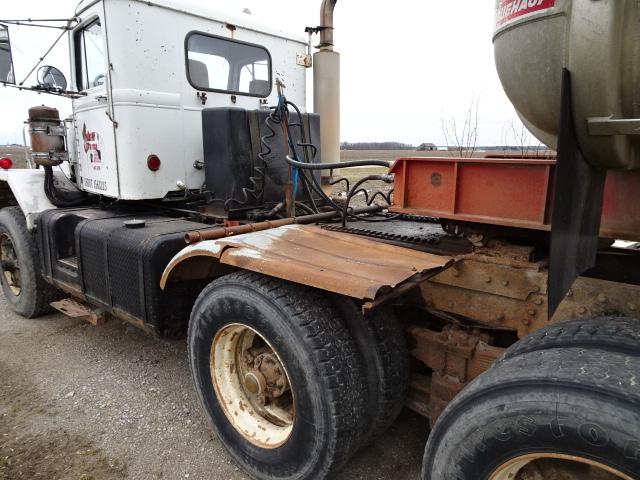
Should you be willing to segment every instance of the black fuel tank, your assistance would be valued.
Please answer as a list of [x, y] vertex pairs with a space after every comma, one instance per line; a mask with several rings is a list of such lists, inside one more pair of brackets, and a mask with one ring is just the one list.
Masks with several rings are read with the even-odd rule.
[[[101, 307], [120, 316], [140, 321], [159, 333], [163, 333], [177, 321], [182, 324], [188, 320], [188, 307], [182, 307], [192, 302], [187, 291], [176, 295], [158, 288], [161, 275], [171, 258], [185, 247], [184, 234], [189, 231], [208, 228], [208, 225], [181, 219], [146, 213], [137, 213], [125, 210], [79, 209], [60, 209], [43, 212], [38, 219], [38, 235], [43, 274], [47, 281], [66, 290], [79, 293], [91, 304]], [[134, 228], [129, 227], [132, 220], [138, 221]]]
[[[251, 110], [224, 107], [203, 109], [202, 115], [204, 160], [206, 186], [216, 200], [226, 205], [228, 210], [241, 209], [275, 204], [284, 200], [285, 190], [289, 175], [289, 170], [285, 158], [288, 151], [281, 125], [275, 125], [273, 131], [266, 125], [269, 110]], [[302, 114], [302, 122], [299, 122], [298, 115], [293, 112], [290, 117], [290, 124], [301, 123], [305, 128], [308, 140], [319, 148], [320, 136], [320, 117], [315, 114]], [[259, 160], [258, 153], [267, 151], [261, 143], [261, 137], [266, 141], [271, 152], [265, 155], [266, 166]], [[291, 131], [296, 144], [301, 140], [301, 129], [292, 126]], [[296, 147], [299, 158], [303, 158], [302, 148]], [[318, 149], [314, 162], [319, 162], [321, 153]], [[298, 187], [298, 198], [302, 199], [302, 189]]]

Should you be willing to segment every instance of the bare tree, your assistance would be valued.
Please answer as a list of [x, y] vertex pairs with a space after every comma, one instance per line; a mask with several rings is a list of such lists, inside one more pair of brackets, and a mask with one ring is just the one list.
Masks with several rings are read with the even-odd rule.
[[462, 126], [460, 126], [455, 117], [452, 116], [448, 119], [442, 119], [442, 128], [446, 143], [452, 153], [463, 158], [472, 158], [478, 147], [479, 125], [479, 118], [478, 114], [479, 106], [479, 97], [475, 96], [472, 99]]
[[[505, 145], [513, 144], [518, 147], [520, 154], [524, 157], [538, 157], [542, 156], [543, 146], [541, 142], [534, 138], [527, 128], [521, 121], [512, 121], [504, 132], [505, 140]], [[535, 140], [535, 144], [531, 144], [533, 140]]]

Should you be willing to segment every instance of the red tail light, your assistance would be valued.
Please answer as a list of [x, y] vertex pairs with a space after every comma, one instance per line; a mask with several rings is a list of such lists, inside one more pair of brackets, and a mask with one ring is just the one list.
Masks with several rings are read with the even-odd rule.
[[13, 166], [13, 161], [9, 158], [5, 158], [7, 157], [3, 158], [0, 158], [0, 168], [6, 170], [11, 169]]
[[160, 166], [161, 166], [161, 162], [158, 156], [154, 154], [153, 154], [148, 157], [147, 161], [147, 165], [149, 169], [150, 170], [155, 172], [155, 171], [159, 170]]

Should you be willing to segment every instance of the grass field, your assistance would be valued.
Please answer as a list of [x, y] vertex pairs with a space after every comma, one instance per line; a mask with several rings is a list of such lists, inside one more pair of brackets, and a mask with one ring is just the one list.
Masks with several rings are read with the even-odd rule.
[[[392, 161], [404, 157], [436, 157], [440, 158], [445, 157], [455, 157], [455, 152], [443, 151], [431, 151], [401, 150], [343, 150], [341, 153], [341, 161], [371, 159]], [[475, 158], [484, 157], [487, 152], [481, 151], [474, 154]]]

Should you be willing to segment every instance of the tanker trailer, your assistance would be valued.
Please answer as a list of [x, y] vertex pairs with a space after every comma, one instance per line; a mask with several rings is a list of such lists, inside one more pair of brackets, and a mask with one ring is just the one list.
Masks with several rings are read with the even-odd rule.
[[522, 121], [539, 140], [558, 151], [558, 164], [553, 212], [550, 281], [550, 311], [558, 305], [577, 276], [594, 265], [602, 207], [603, 192], [607, 169], [631, 170], [640, 167], [640, 103], [638, 97], [640, 30], [637, 26], [640, 14], [640, 5], [634, 1], [554, 0], [497, 0], [494, 42], [497, 71], [505, 91]]

